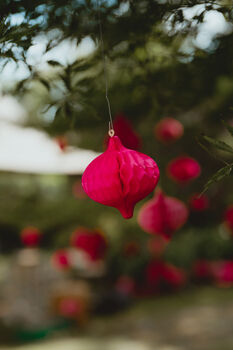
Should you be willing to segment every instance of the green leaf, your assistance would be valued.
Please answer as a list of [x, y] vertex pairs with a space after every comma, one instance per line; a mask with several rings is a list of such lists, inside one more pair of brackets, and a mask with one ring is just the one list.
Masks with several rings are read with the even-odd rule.
[[223, 120], [224, 121], [222, 121], [224, 125], [227, 129], [231, 135], [232, 137], [233, 135], [233, 126], [230, 125]]
[[202, 135], [204, 136], [202, 136], [204, 140], [218, 149], [233, 154], [233, 148], [231, 146], [220, 140], [216, 140], [208, 136]]
[[201, 194], [202, 194], [208, 190], [208, 189], [213, 183], [218, 182], [224, 178], [224, 177], [229, 176], [232, 170], [233, 165], [231, 164], [228, 165], [218, 170], [208, 181], [205, 185], [203, 190]]

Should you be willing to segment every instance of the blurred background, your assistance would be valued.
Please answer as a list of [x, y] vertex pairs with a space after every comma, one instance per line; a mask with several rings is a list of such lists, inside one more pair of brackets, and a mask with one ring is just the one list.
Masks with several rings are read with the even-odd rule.
[[[133, 350], [231, 350], [233, 346], [233, 197], [232, 189], [233, 141], [233, 4], [231, 0], [207, 1], [178, 0], [174, 1], [160, 0], [55, 0], [5, 0], [0, 3], [0, 282], [0, 349]], [[126, 147], [149, 155], [156, 161], [160, 170], [160, 179], [156, 191], [136, 205], [134, 216], [129, 220], [124, 219], [116, 209], [99, 204], [88, 198], [82, 188], [81, 177], [87, 165], [107, 148], [109, 116], [105, 96], [104, 62], [102, 48], [106, 57], [107, 78], [115, 132]], [[103, 31], [104, 48], [100, 39], [100, 23]]]

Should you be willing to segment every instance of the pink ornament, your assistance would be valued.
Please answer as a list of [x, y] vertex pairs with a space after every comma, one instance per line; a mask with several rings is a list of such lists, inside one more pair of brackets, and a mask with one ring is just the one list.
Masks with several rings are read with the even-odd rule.
[[170, 239], [172, 234], [179, 229], [186, 223], [188, 216], [188, 210], [183, 202], [175, 198], [166, 196], [159, 189], [156, 193], [153, 199], [144, 204], [140, 210], [138, 218], [138, 222], [144, 231], [153, 234], [159, 234], [168, 239]]
[[39, 230], [35, 227], [27, 227], [23, 229], [20, 234], [22, 243], [26, 246], [33, 247], [38, 246], [39, 243], [41, 238], [41, 234]]
[[164, 118], [156, 124], [155, 129], [155, 134], [157, 139], [162, 142], [166, 144], [172, 143], [173, 142], [182, 137], [184, 130], [183, 125], [177, 120], [176, 119], [167, 117], [168, 118]]
[[85, 171], [82, 177], [82, 181], [83, 189], [92, 200], [105, 205], [117, 208], [121, 213], [124, 218], [131, 218], [133, 215], [134, 207], [136, 203], [144, 198], [154, 189], [158, 182], [159, 178], [159, 170], [157, 165], [153, 159], [144, 154], [125, 148], [117, 136], [114, 136], [110, 138], [108, 147], [106, 151], [91, 162]]
[[106, 251], [107, 247], [107, 243], [105, 238], [101, 232], [97, 231], [98, 230], [93, 231], [83, 228], [78, 228], [72, 235], [71, 240], [71, 244], [77, 248], [85, 252], [88, 256], [90, 260], [95, 261], [99, 260], [104, 258]]
[[[130, 122], [124, 115], [125, 114], [119, 114], [117, 115], [116, 115], [114, 120], [113, 123], [113, 128], [115, 132], [115, 135], [119, 137], [123, 145], [127, 148], [135, 150], [139, 150], [141, 147], [141, 140], [137, 133], [134, 131]], [[107, 145], [110, 139], [108, 136], [107, 141]]]
[[224, 215], [224, 218], [225, 224], [229, 230], [233, 233], [233, 205], [229, 206]]
[[60, 249], [55, 252], [52, 257], [52, 262], [55, 267], [56, 268], [60, 270], [65, 270], [69, 269], [71, 265], [70, 260], [70, 258], [68, 252], [64, 249]]
[[173, 180], [179, 183], [186, 183], [196, 178], [200, 175], [201, 171], [201, 168], [198, 162], [194, 159], [190, 157], [186, 156], [182, 157], [179, 157], [173, 160], [169, 163], [167, 168], [168, 174]]
[[190, 206], [193, 211], [204, 211], [208, 209], [209, 207], [209, 201], [208, 197], [204, 194], [200, 195], [201, 194], [195, 194], [191, 196], [190, 201]]

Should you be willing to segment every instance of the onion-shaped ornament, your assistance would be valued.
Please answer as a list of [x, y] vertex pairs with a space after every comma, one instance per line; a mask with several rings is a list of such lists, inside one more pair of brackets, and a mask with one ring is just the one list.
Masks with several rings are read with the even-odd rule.
[[151, 234], [157, 234], [161, 235], [167, 239], [171, 238], [172, 234], [183, 226], [187, 220], [188, 216], [188, 210], [185, 204], [181, 201], [176, 198], [167, 196], [163, 194], [161, 190], [156, 192], [156, 193], [153, 199], [144, 204], [140, 210], [138, 218], [138, 222], [144, 231]]
[[173, 160], [168, 164], [167, 171], [169, 176], [175, 181], [181, 184], [189, 183], [192, 179], [193, 180], [199, 176], [201, 172], [201, 168], [198, 162], [194, 159], [190, 157], [186, 156], [182, 157], [179, 157]]
[[155, 127], [155, 135], [158, 140], [166, 144], [168, 144], [172, 143], [182, 137], [184, 130], [183, 125], [177, 120], [176, 119], [167, 117], [168, 118], [164, 118], [157, 123]]
[[91, 199], [101, 204], [117, 208], [121, 213], [123, 217], [127, 219], [133, 216], [134, 207], [136, 203], [146, 197], [154, 189], [158, 182], [159, 178], [159, 170], [157, 164], [153, 159], [146, 155], [130, 149], [125, 148], [117, 136], [112, 136], [109, 141], [108, 147], [106, 151], [91, 162], [86, 169], [82, 177], [82, 181], [83, 189]]

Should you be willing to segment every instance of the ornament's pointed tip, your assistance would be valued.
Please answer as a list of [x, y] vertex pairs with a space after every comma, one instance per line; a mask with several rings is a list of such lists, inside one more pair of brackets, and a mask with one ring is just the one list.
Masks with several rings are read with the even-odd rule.
[[124, 208], [118, 208], [118, 209], [123, 217], [125, 219], [129, 219], [133, 217], [134, 211], [134, 207], [130, 207], [128, 208], [122, 207]]

